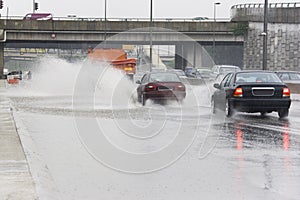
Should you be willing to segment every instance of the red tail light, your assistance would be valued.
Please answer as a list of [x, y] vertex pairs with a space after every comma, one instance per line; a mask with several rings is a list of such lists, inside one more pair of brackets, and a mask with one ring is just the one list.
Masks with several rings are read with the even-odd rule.
[[145, 91], [155, 91], [157, 89], [157, 85], [153, 84], [147, 84], [145, 87]]
[[290, 97], [290, 89], [286, 87], [284, 88], [283, 89], [283, 97]]
[[185, 86], [182, 84], [180, 84], [176, 86], [176, 90], [183, 91], [185, 91]]
[[242, 97], [243, 96], [243, 92], [242, 88], [238, 87], [240, 88], [236, 88], [233, 94], [234, 97]]

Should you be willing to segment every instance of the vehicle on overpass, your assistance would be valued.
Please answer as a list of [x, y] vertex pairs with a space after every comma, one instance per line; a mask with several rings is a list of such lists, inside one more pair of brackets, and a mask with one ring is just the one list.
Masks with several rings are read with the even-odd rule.
[[131, 78], [133, 78], [133, 76], [136, 72], [136, 59], [134, 58], [127, 58], [127, 53], [122, 49], [108, 49], [98, 48], [100, 49], [94, 48], [96, 49], [88, 49], [88, 60], [108, 63], [113, 67], [121, 70], [127, 75]]
[[29, 13], [25, 15], [23, 19], [24, 20], [53, 20], [53, 16], [52, 13]]
[[242, 71], [240, 72], [234, 72], [228, 73], [220, 83], [215, 83], [214, 86], [217, 90], [213, 93], [211, 101], [212, 105], [212, 112], [215, 113], [219, 109], [225, 111], [226, 115], [229, 117], [233, 115], [235, 111], [252, 113], [259, 112], [263, 115], [274, 111], [277, 112], [280, 118], [283, 118], [288, 116], [291, 103], [290, 95], [290, 91], [288, 87], [284, 84], [274, 72], [260, 71]]

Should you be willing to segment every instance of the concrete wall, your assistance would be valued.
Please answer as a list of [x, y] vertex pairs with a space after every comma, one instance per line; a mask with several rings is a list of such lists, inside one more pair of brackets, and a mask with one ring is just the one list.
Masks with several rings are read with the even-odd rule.
[[[149, 22], [137, 21], [108, 21], [105, 26], [105, 21], [57, 21], [51, 20], [47, 21], [27, 20], [8, 20], [0, 19], [0, 28], [8, 30], [26, 30], [35, 31], [33, 30], [42, 31], [40, 30], [47, 31], [103, 31], [105, 30], [115, 32], [127, 31], [133, 29], [141, 28], [145, 28], [150, 26]], [[201, 21], [197, 22], [188, 21], [184, 22], [173, 22], [165, 21], [163, 22], [153, 22], [153, 27], [158, 27], [172, 30], [182, 32], [211, 32], [214, 30], [217, 32], [228, 32], [232, 31], [235, 27], [237, 23], [233, 22], [216, 22], [213, 27], [213, 22], [205, 22]]]
[[[300, 41], [299, 43], [300, 35], [300, 24], [281, 24], [277, 23], [275, 24], [268, 24], [268, 44], [267, 49], [268, 53], [267, 62], [267, 66], [269, 70], [293, 70], [300, 71]], [[263, 40], [263, 36], [259, 36], [263, 31], [263, 23], [249, 23], [249, 28], [248, 33], [246, 36], [244, 52], [244, 69], [262, 69], [262, 62]]]

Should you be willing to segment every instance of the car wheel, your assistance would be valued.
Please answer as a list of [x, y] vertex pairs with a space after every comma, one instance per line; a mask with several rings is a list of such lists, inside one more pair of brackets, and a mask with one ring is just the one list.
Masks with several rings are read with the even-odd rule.
[[289, 113], [289, 109], [285, 108], [284, 109], [280, 109], [278, 112], [279, 118], [283, 118], [287, 117]]
[[211, 103], [211, 109], [213, 114], [217, 113], [216, 112], [216, 107], [214, 98], [212, 98]]
[[227, 117], [231, 117], [232, 116], [234, 112], [231, 104], [228, 99], [227, 99], [225, 107], [225, 113]]
[[137, 101], [140, 102], [141, 102], [141, 96], [138, 92], [137, 97]]
[[181, 99], [177, 99], [178, 104], [182, 105], [183, 103], [183, 99], [179, 98]]
[[141, 104], [144, 106], [146, 103], [146, 99], [144, 94], [141, 94]]

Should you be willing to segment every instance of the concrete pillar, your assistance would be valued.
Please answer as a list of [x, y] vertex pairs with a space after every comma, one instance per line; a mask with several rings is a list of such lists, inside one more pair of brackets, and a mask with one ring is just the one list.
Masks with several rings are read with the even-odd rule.
[[175, 69], [184, 69], [186, 66], [186, 60], [184, 58], [184, 49], [182, 44], [176, 44], [175, 49]]
[[203, 56], [204, 54], [202, 46], [195, 43], [186, 43], [184, 44], [176, 45], [176, 48], [175, 53], [176, 51], [175, 60], [175, 68], [178, 69], [183, 69], [187, 66], [197, 67], [201, 67], [203, 64]]
[[0, 42], [0, 79], [4, 79], [3, 73], [4, 71], [4, 43]]

